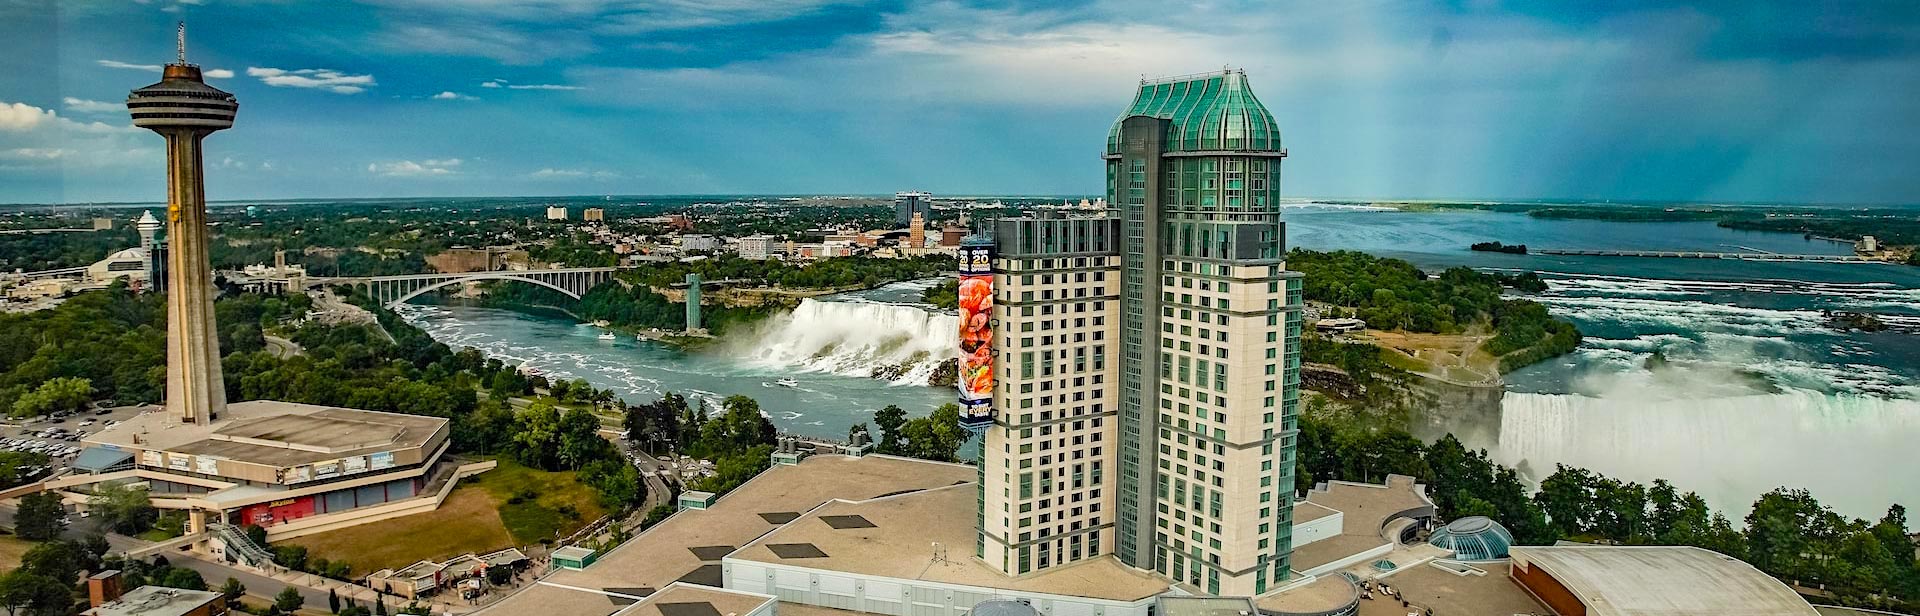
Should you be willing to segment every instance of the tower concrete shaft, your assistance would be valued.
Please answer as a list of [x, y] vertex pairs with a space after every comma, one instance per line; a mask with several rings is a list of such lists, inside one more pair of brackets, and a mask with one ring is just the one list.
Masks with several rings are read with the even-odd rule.
[[184, 26], [180, 27], [180, 61], [164, 66], [162, 81], [130, 92], [127, 102], [135, 126], [152, 130], [167, 139], [168, 189], [167, 240], [168, 370], [166, 406], [183, 421], [205, 425], [224, 412], [226, 403], [212, 296], [213, 280], [207, 242], [202, 141], [210, 133], [230, 127], [239, 105], [231, 94], [205, 84], [199, 66], [187, 63], [184, 56]]
[[226, 401], [213, 299], [213, 277], [207, 243], [202, 155], [202, 140], [210, 131], [203, 129], [174, 129], [158, 131], [166, 137], [168, 156], [168, 293], [167, 297], [168, 351], [167, 408], [184, 422], [205, 424], [225, 412]]

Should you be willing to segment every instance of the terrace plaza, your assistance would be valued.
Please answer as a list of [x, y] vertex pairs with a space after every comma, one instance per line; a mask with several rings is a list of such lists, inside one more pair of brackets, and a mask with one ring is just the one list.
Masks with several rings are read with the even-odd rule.
[[[560, 569], [481, 613], [598, 616], [644, 609], [667, 587], [742, 594], [747, 604], [755, 597], [776, 597], [772, 609], [787, 616], [855, 612], [908, 616], [957, 616], [988, 599], [1023, 600], [1050, 616], [1146, 616], [1159, 597], [1202, 594], [1149, 572], [1128, 567], [1109, 555], [1019, 576], [1004, 575], [969, 552], [975, 533], [976, 469], [970, 466], [883, 456], [816, 455], [795, 464], [779, 464], [702, 509], [686, 508], [580, 569]], [[1320, 486], [1296, 505], [1295, 537], [1312, 545], [1347, 546], [1314, 561], [1329, 573], [1317, 576], [1295, 571], [1298, 581], [1261, 599], [1263, 611], [1272, 597], [1285, 597], [1271, 613], [1319, 613], [1327, 610], [1291, 611], [1291, 605], [1332, 605], [1332, 613], [1352, 613], [1363, 603], [1347, 578], [1331, 573], [1335, 569], [1361, 570], [1380, 558], [1406, 560], [1446, 555], [1423, 544], [1407, 547], [1389, 537], [1430, 516], [1432, 505], [1412, 478], [1393, 476], [1386, 485], [1335, 483]], [[1464, 583], [1499, 583], [1513, 603], [1542, 607], [1503, 575]], [[1461, 583], [1458, 575], [1435, 570], [1449, 584]], [[745, 611], [721, 609], [718, 613], [744, 616]]]

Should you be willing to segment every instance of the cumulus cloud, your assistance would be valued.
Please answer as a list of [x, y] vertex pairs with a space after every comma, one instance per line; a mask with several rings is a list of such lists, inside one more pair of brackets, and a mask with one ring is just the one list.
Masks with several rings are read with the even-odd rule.
[[476, 100], [476, 97], [471, 96], [450, 91], [443, 91], [430, 97], [435, 100]]
[[32, 130], [44, 124], [50, 124], [58, 118], [55, 112], [22, 103], [0, 103], [0, 131], [21, 132]]
[[365, 88], [378, 85], [371, 74], [349, 74], [330, 69], [305, 69], [289, 70], [266, 67], [250, 67], [245, 70], [249, 76], [256, 77], [269, 86], [311, 89], [318, 89], [343, 94], [353, 94], [363, 92]]
[[71, 112], [88, 113], [124, 113], [127, 109], [123, 103], [117, 103], [91, 100], [72, 97], [64, 97], [63, 106]]
[[216, 68], [203, 71], [203, 76], [207, 78], [216, 79], [225, 79], [234, 77], [235, 73], [231, 70], [227, 69], [220, 69]]
[[83, 122], [60, 116], [57, 112], [23, 103], [0, 101], [0, 171], [83, 168], [113, 166], [150, 161], [160, 154], [150, 135], [129, 125], [112, 125], [101, 122]]
[[428, 159], [417, 162], [409, 160], [384, 163], [370, 163], [367, 167], [367, 172], [386, 177], [428, 177], [452, 175], [458, 172], [455, 168], [461, 164], [461, 159], [452, 158], [450, 159]]

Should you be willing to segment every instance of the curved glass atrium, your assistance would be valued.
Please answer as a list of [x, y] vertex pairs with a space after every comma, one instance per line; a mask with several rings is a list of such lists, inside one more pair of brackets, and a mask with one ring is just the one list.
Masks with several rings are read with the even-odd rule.
[[1455, 560], [1466, 561], [1488, 561], [1509, 558], [1509, 549], [1513, 542], [1513, 538], [1509, 531], [1495, 521], [1483, 516], [1471, 516], [1458, 519], [1433, 532], [1429, 540], [1432, 545], [1453, 551]]

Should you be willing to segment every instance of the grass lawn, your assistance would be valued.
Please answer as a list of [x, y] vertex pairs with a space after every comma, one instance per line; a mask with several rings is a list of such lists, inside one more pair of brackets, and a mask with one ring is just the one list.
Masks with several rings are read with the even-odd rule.
[[11, 534], [0, 535], [0, 573], [11, 571], [19, 567], [24, 553], [36, 544]]
[[[469, 479], [471, 485], [483, 488], [498, 500], [500, 519], [517, 544], [527, 544], [568, 535], [604, 514], [594, 490], [578, 482], [573, 471], [544, 472], [501, 459], [497, 468]], [[567, 515], [568, 508], [576, 513]]]
[[[544, 538], [565, 537], [603, 514], [592, 489], [576, 481], [574, 472], [549, 473], [500, 459], [498, 468], [464, 480], [435, 511], [287, 540], [281, 543], [308, 547], [310, 560], [319, 558], [350, 563], [355, 577], [385, 568], [398, 568], [423, 560], [441, 560], [464, 553], [484, 553], [506, 547], [533, 544]], [[561, 508], [571, 504], [578, 517], [565, 515]], [[516, 493], [531, 493], [535, 497], [514, 502]]]

